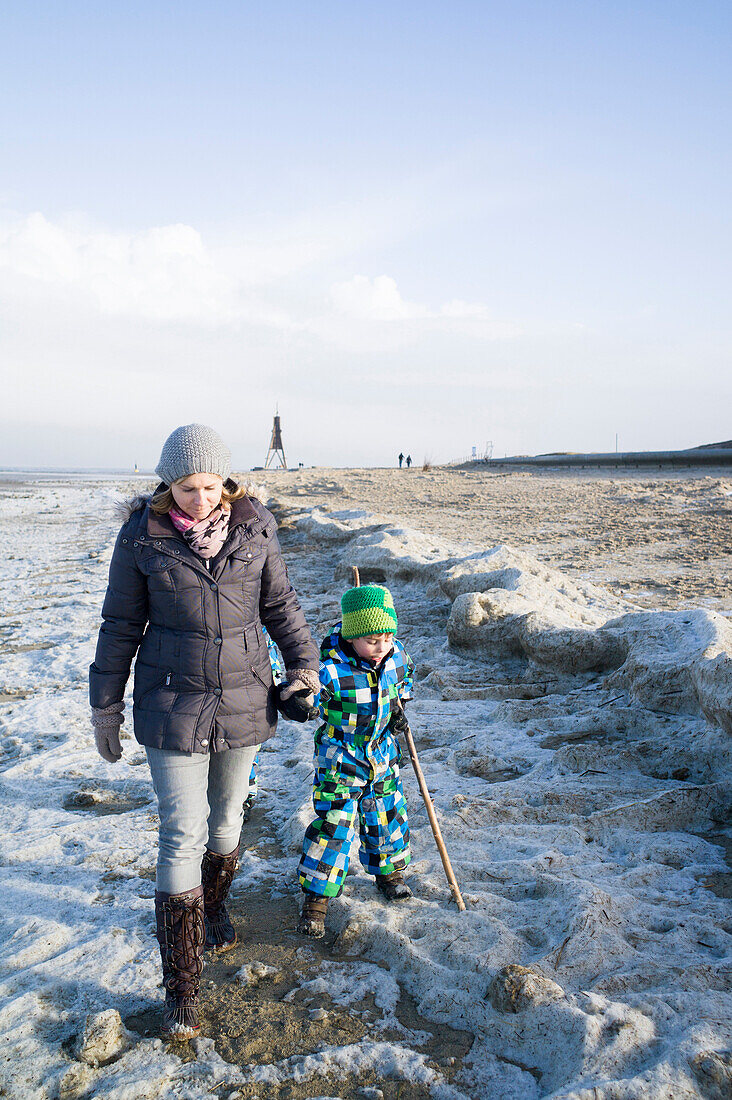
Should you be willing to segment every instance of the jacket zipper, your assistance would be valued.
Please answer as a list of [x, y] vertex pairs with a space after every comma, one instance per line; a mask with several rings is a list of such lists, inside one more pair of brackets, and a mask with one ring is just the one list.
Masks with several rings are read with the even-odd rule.
[[259, 675], [253, 666], [249, 666], [251, 667], [251, 671], [253, 675], [264, 688], [268, 691], [270, 690], [270, 685], [266, 684], [262, 677]]
[[169, 687], [172, 680], [172, 671], [168, 671], [166, 675], [162, 679], [158, 679], [155, 683], [140, 696], [137, 702], [137, 706], [153, 692], [164, 686]]

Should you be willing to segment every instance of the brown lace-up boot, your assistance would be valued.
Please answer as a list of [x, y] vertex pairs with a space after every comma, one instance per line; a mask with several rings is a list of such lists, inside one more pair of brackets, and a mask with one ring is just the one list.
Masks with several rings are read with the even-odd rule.
[[205, 924], [206, 930], [205, 948], [209, 950], [225, 951], [233, 947], [237, 939], [236, 932], [230, 919], [224, 903], [227, 896], [235, 873], [238, 867], [239, 845], [233, 852], [227, 855], [222, 855], [206, 849], [202, 862], [202, 883], [204, 895]]
[[166, 992], [161, 1034], [177, 1038], [190, 1038], [198, 1035], [200, 1028], [197, 1006], [200, 977], [203, 968], [204, 920], [203, 891], [200, 886], [185, 893], [176, 895], [159, 892], [155, 894], [157, 937], [160, 946], [163, 974], [163, 982]]

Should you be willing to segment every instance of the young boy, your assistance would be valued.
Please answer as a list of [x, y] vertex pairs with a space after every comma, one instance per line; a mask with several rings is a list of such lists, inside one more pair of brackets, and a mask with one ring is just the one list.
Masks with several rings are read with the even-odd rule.
[[315, 937], [323, 936], [328, 899], [340, 895], [348, 869], [350, 844], [358, 819], [360, 846], [359, 859], [387, 900], [402, 900], [412, 895], [401, 874], [410, 861], [407, 811], [399, 775], [400, 751], [393, 732], [405, 723], [400, 703], [411, 698], [413, 664], [400, 642], [396, 641], [397, 617], [390, 591], [380, 585], [366, 585], [347, 590], [341, 599], [342, 620], [321, 645], [319, 709], [324, 722], [315, 733], [314, 819], [306, 830], [298, 878], [305, 895], [298, 932]]

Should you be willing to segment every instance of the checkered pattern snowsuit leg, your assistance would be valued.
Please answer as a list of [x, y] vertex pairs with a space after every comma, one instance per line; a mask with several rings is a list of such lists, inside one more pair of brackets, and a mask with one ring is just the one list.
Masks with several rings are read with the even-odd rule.
[[398, 771], [399, 749], [390, 732], [385, 732], [376, 743], [355, 751], [325, 735], [316, 742], [316, 766], [313, 805], [316, 817], [306, 831], [300, 868], [300, 884], [308, 891], [327, 896], [339, 896], [348, 870], [351, 841], [357, 826], [360, 840], [359, 858], [366, 872], [372, 875], [385, 874], [404, 869], [410, 861], [407, 811]]
[[370, 875], [385, 875], [405, 868], [410, 860], [407, 810], [399, 776], [399, 747], [387, 724], [397, 698], [410, 698], [412, 664], [401, 645], [395, 641], [394, 652], [377, 671], [342, 649], [337, 631], [322, 644], [320, 708], [326, 722], [316, 732], [315, 740], [313, 808], [316, 816], [306, 830], [299, 870], [299, 882], [304, 890], [327, 897], [339, 896], [348, 870], [352, 837], [358, 827], [360, 844], [359, 859]]
[[[274, 641], [266, 629], [262, 626], [262, 632], [267, 646], [273, 677], [273, 681], [276, 686], [281, 683], [287, 678], [280, 653]], [[258, 778], [257, 774], [259, 763], [259, 751], [255, 756], [249, 778], [248, 797], [253, 798], [258, 792]]]

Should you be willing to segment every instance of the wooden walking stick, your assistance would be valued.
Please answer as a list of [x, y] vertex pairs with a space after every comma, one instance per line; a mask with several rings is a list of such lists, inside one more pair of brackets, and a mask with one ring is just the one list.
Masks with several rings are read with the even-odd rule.
[[[421, 768], [412, 734], [403, 706], [398, 700], [397, 705], [404, 721], [403, 730], [410, 758], [427, 812], [429, 821], [449, 886], [459, 911], [465, 911], [466, 907], [454, 874], [426, 782]], [[352, 566], [352, 582], [354, 587], [360, 587], [360, 579], [358, 567]]]
[[399, 703], [399, 708], [404, 718], [404, 725], [403, 730], [410, 758], [425, 805], [432, 830], [449, 886], [460, 911], [465, 911], [466, 907], [455, 877], [435, 812], [433, 803], [422, 772], [413, 738], [403, 707]]

